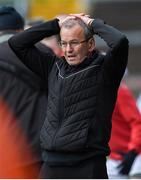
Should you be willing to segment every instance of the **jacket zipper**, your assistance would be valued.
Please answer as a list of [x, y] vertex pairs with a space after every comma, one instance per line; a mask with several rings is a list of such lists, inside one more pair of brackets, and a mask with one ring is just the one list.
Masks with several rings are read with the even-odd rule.
[[63, 89], [64, 85], [64, 79], [61, 79], [60, 77], [60, 82], [61, 80], [60, 85], [60, 95], [58, 107], [59, 113], [58, 111], [59, 116], [57, 117], [59, 117], [58, 122], [58, 126], [55, 132], [54, 137], [52, 141], [52, 145], [53, 149], [56, 149], [56, 140], [57, 134], [60, 129], [62, 122], [64, 111], [64, 93]]

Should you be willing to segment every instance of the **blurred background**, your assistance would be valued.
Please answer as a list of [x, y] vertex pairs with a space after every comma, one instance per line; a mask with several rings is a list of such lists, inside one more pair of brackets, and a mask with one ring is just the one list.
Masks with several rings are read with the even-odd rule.
[[[129, 73], [126, 79], [126, 82], [128, 86], [133, 92], [137, 99], [141, 90], [141, 62], [140, 58], [141, 48], [141, 9], [141, 0], [0, 0], [0, 5], [11, 5], [15, 7], [19, 12], [26, 20], [39, 19], [48, 20], [55, 17], [56, 15], [61, 14], [76, 13], [85, 12], [89, 14], [93, 17], [96, 18], [96, 17], [101, 18], [107, 22], [107, 23], [112, 25], [124, 32], [127, 36], [130, 42], [129, 57], [128, 69]], [[96, 44], [102, 49], [105, 44], [100, 38], [96, 37]]]

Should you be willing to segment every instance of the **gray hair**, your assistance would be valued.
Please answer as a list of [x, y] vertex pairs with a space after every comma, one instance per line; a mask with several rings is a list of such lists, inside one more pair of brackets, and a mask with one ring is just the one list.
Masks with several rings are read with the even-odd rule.
[[91, 29], [80, 19], [68, 19], [67, 21], [63, 22], [62, 27], [64, 27], [68, 29], [69, 29], [77, 25], [80, 25], [84, 30], [84, 35], [86, 39], [88, 39], [92, 37], [93, 37], [93, 33]]

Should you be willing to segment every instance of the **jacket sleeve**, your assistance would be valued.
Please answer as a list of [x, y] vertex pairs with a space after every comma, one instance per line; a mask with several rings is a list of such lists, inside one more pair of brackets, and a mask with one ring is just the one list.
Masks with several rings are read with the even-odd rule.
[[128, 41], [125, 35], [120, 32], [120, 31], [113, 27], [104, 23], [104, 21], [99, 19], [95, 19], [92, 23], [92, 27], [95, 35], [96, 34], [97, 35], [105, 41], [109, 48], [109, 49], [104, 59], [104, 69], [103, 67], [104, 73], [104, 77], [109, 79], [115, 82], [120, 82], [125, 70], [127, 64], [128, 56]]
[[120, 109], [121, 112], [123, 117], [129, 126], [130, 126], [131, 130], [130, 142], [128, 143], [128, 147], [129, 151], [134, 150], [138, 152], [141, 152], [141, 114], [140, 114], [138, 109], [136, 105], [136, 102], [134, 97], [128, 88], [124, 85], [121, 86], [123, 87], [119, 89], [119, 97], [118, 102]]
[[56, 58], [54, 54], [48, 51], [48, 53], [41, 51], [35, 45], [35, 44], [43, 39], [43, 38], [59, 33], [60, 29], [58, 24], [58, 20], [57, 19], [53, 19], [55, 20], [48, 21], [39, 25], [35, 26], [23, 31], [23, 32], [18, 33], [9, 39], [9, 41], [8, 41], [11, 48], [22, 62], [27, 66], [34, 72], [40, 76], [46, 79], [48, 75], [49, 70], [52, 66]]

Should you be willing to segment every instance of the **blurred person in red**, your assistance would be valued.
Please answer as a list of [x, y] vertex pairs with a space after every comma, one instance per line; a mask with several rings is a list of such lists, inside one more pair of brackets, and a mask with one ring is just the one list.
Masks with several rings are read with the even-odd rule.
[[[41, 152], [40, 147], [39, 134], [42, 123], [45, 118], [45, 114], [47, 103], [46, 92], [44, 92], [45, 86], [43, 81], [21, 62], [11, 49], [8, 44], [8, 39], [15, 34], [23, 31], [25, 22], [23, 18], [13, 7], [9, 6], [0, 6], [0, 95], [12, 113], [20, 129], [21, 134], [24, 134], [28, 145], [19, 149], [19, 153], [23, 149], [23, 152], [31, 151], [34, 155], [33, 158], [27, 158], [29, 157], [24, 158], [23, 153], [20, 153], [21, 159], [16, 167], [25, 171], [25, 175], [24, 177], [29, 178], [34, 178], [38, 177], [39, 170], [42, 163]], [[4, 144], [3, 151], [6, 155], [9, 150], [13, 149], [12, 153], [16, 152], [16, 148], [19, 144], [21, 140], [18, 133], [19, 129], [15, 126], [14, 130], [9, 132], [10, 136], [6, 137], [10, 139], [5, 142], [8, 144], [12, 135], [17, 133], [17, 141], [14, 141], [15, 144], [12, 144], [12, 148], [8, 148]], [[7, 127], [7, 132], [13, 121], [11, 123], [9, 119]], [[10, 158], [9, 160], [4, 163], [8, 164], [15, 161], [14, 160], [10, 162]], [[5, 123], [6, 119], [1, 119], [1, 124]], [[33, 172], [27, 175], [27, 170]], [[4, 162], [0, 160], [0, 163]], [[7, 176], [10, 177], [8, 174], [7, 172]], [[19, 177], [20, 178], [24, 178], [23, 177]], [[1, 125], [0, 130], [1, 132]], [[6, 168], [6, 166], [3, 167]], [[7, 171], [7, 169], [4, 170]]]
[[25, 135], [22, 130], [19, 123], [12, 112], [10, 110], [4, 100], [0, 97], [0, 178], [4, 179], [7, 178], [13, 179], [16, 178], [28, 178], [33, 177], [33, 173], [34, 175], [36, 171], [38, 171], [39, 166], [28, 166], [28, 168], [26, 168], [22, 166], [23, 162], [28, 161], [26, 162], [33, 161], [34, 159], [33, 153], [31, 150]]
[[119, 89], [118, 94], [116, 105], [113, 113], [112, 120], [112, 129], [111, 138], [109, 143], [111, 151], [111, 153], [107, 161], [107, 169], [109, 178], [114, 179], [122, 179], [131, 177], [134, 178], [141, 178], [141, 115], [136, 105], [136, 101], [132, 93], [129, 88], [128, 88], [124, 82], [122, 82]]

